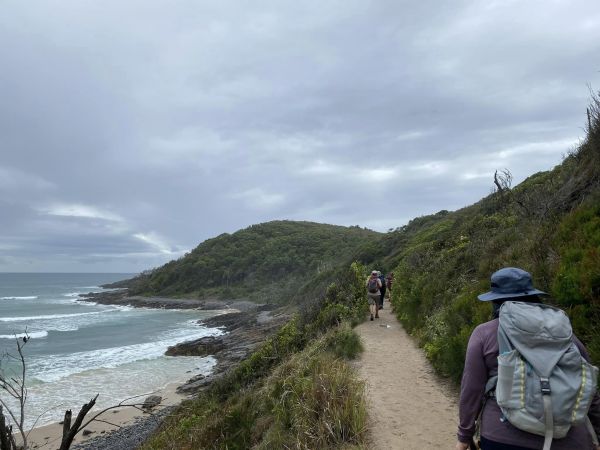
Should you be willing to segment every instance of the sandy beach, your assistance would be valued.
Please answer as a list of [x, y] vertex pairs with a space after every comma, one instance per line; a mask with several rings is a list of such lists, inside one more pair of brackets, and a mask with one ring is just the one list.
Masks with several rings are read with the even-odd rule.
[[[97, 420], [89, 424], [85, 429], [93, 432], [87, 436], [83, 436], [83, 431], [78, 434], [74, 441], [73, 446], [78, 443], [83, 443], [96, 437], [104, 435], [121, 427], [131, 425], [141, 418], [151, 416], [134, 407], [120, 407], [108, 411], [99, 416]], [[62, 436], [62, 424], [54, 423], [44, 426], [35, 428], [31, 430], [28, 437], [30, 448], [54, 450], [59, 448]], [[177, 394], [176, 389], [181, 383], [172, 383], [157, 391], [126, 402], [124, 403], [142, 403], [148, 395], [158, 395], [162, 397], [162, 401], [160, 405], [153, 410], [153, 412], [159, 411], [163, 408], [178, 404], [187, 397], [178, 393]], [[86, 417], [91, 418], [102, 409], [91, 410]], [[73, 421], [78, 411], [73, 410]]]

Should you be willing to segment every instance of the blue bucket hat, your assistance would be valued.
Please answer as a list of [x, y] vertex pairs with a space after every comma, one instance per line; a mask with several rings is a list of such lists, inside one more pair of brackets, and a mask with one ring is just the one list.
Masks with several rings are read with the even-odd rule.
[[507, 267], [494, 272], [491, 276], [491, 290], [478, 296], [478, 300], [487, 301], [534, 295], [548, 295], [548, 294], [533, 287], [531, 275], [527, 272], [519, 268]]

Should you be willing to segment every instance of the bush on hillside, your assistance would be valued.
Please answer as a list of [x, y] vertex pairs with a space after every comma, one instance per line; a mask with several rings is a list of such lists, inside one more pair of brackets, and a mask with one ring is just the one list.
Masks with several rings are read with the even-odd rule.
[[292, 303], [300, 296], [302, 300], [320, 295], [332, 276], [342, 267], [348, 267], [359, 248], [379, 240], [380, 233], [355, 227], [345, 227], [307, 222], [275, 221], [249, 227], [231, 234], [223, 234], [215, 238], [206, 240], [188, 254], [157, 269], [140, 275], [127, 283], [130, 294], [212, 298], [237, 298], [248, 297], [259, 302]]
[[600, 155], [600, 101], [594, 96], [591, 109], [591, 123], [586, 140], [558, 166], [549, 172], [535, 174], [511, 190], [495, 193], [471, 206], [452, 213], [438, 214], [417, 220], [386, 237], [390, 243], [399, 243], [381, 263], [394, 266], [395, 281], [391, 297], [398, 317], [408, 331], [418, 338], [436, 369], [458, 381], [461, 377], [467, 341], [474, 327], [490, 318], [491, 307], [476, 300], [476, 295], [489, 290], [489, 276], [501, 267], [518, 266], [532, 273], [535, 286], [552, 294], [550, 302], [568, 310], [575, 332], [587, 346], [595, 364], [600, 363], [600, 291]]

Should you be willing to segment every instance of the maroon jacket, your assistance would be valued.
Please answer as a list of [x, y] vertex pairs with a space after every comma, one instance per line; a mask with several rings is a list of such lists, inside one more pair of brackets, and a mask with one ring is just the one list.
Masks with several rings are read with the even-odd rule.
[[[499, 320], [495, 319], [477, 326], [471, 335], [468, 345], [462, 382], [459, 409], [458, 441], [469, 442], [473, 437], [475, 430], [475, 421], [479, 414], [487, 380], [493, 376], [497, 375], [498, 364], [497, 359], [499, 352], [497, 338]], [[534, 449], [543, 449], [544, 436], [539, 436], [519, 430], [506, 421], [501, 421], [502, 414], [494, 398], [489, 398], [485, 403], [481, 421], [481, 435], [492, 441]], [[571, 429], [565, 438], [553, 440], [552, 450], [584, 450], [593, 449], [592, 440], [584, 424]], [[588, 414], [596, 433], [600, 435], [600, 395], [596, 393]], [[573, 339], [585, 359], [590, 360], [586, 349], [578, 339]]]

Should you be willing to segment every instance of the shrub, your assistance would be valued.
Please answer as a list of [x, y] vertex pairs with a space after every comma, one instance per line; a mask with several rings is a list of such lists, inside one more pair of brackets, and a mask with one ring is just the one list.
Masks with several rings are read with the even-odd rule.
[[326, 349], [338, 357], [345, 359], [355, 359], [363, 350], [363, 346], [359, 336], [348, 323], [343, 323], [343, 324], [329, 332], [325, 337], [325, 343]]

